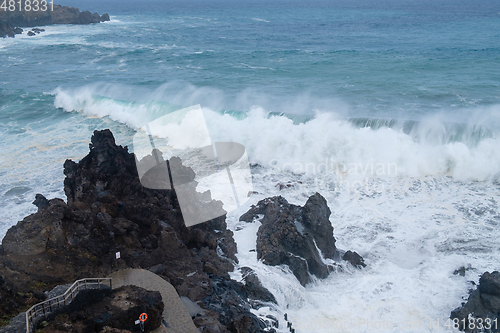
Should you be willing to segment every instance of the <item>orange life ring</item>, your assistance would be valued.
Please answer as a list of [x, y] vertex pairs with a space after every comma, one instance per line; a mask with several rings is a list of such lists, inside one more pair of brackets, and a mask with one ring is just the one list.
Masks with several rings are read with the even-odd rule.
[[141, 322], [145, 322], [146, 321], [148, 317], [146, 313], [142, 313], [139, 317], [139, 319]]

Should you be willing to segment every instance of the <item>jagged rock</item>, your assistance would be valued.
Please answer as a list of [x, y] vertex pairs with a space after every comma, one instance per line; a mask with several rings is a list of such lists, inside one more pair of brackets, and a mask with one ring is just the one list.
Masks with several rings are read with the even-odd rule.
[[[257, 257], [270, 266], [281, 265], [287, 265], [299, 281], [304, 286], [311, 281], [311, 275], [321, 278], [326, 278], [333, 267], [325, 264], [321, 256], [332, 260], [336, 258], [337, 252], [333, 235], [333, 228], [329, 220], [331, 212], [326, 201], [320, 194], [317, 193], [310, 197], [303, 207], [290, 204], [281, 196], [264, 199], [246, 213], [240, 217], [240, 221], [250, 222], [257, 218], [262, 217], [257, 236]], [[361, 266], [364, 264], [360, 256], [356, 263]]]
[[[259, 215], [265, 215], [261, 220], [262, 225], [259, 228], [257, 236], [257, 257], [262, 260], [266, 264], [273, 266], [286, 264], [303, 286], [311, 281], [310, 273], [320, 278], [326, 278], [328, 275], [328, 268], [323, 262], [314, 242], [315, 240], [315, 234], [313, 230], [307, 229], [303, 222], [302, 208], [298, 206], [289, 204], [282, 196], [262, 200], [254, 207], [241, 217], [240, 220], [249, 222]], [[332, 251], [335, 252], [335, 242], [332, 231], [330, 234]]]
[[38, 209], [38, 210], [42, 210], [48, 207], [49, 207], [50, 204], [48, 200], [41, 194], [36, 194], [35, 199], [36, 200], [32, 203], [39, 208]]
[[351, 263], [354, 267], [361, 268], [366, 267], [366, 265], [364, 262], [363, 258], [357, 253], [349, 250], [342, 256], [342, 259]]
[[[251, 314], [251, 306], [246, 301], [251, 295], [251, 288], [245, 286], [233, 280], [224, 279], [217, 277], [213, 279], [215, 292], [202, 300], [202, 304], [208, 309], [215, 312], [223, 313], [226, 315], [219, 318], [220, 322], [231, 332], [245, 333], [268, 332], [276, 332], [273, 328], [264, 321]], [[264, 305], [261, 301], [260, 306]]]
[[199, 330], [204, 333], [227, 333], [230, 331], [226, 327], [219, 322], [218, 317], [219, 319], [217, 312], [213, 311], [206, 311], [206, 314], [199, 314], [194, 317], [193, 320], [194, 323]]
[[0, 19], [0, 37], [4, 37], [2, 38], [9, 37], [15, 37], [16, 34], [22, 34], [23, 30], [23, 29], [16, 27], [14, 27], [11, 23], [4, 21]]
[[496, 271], [490, 273], [486, 272], [480, 277], [478, 289], [471, 291], [467, 302], [462, 304], [462, 306], [452, 311], [450, 317], [452, 319], [458, 319], [460, 331], [477, 333], [482, 332], [479, 328], [479, 322], [484, 327], [486, 324], [487, 317], [490, 321], [490, 326], [491, 330], [486, 332], [500, 332], [500, 272]]
[[478, 288], [481, 294], [486, 294], [496, 296], [500, 296], [500, 273], [497, 271], [495, 271], [490, 274], [489, 272], [486, 272], [481, 276], [479, 286]]
[[[60, 199], [44, 200], [43, 196], [37, 196], [34, 203], [39, 205], [38, 212], [27, 217], [9, 229], [3, 241], [3, 250], [0, 254], [0, 274], [19, 292], [44, 291], [55, 285], [69, 283], [84, 277], [104, 277], [116, 270], [128, 267], [150, 269], [172, 284], [180, 295], [200, 304], [206, 311], [204, 320], [198, 321], [207, 325], [208, 332], [233, 330], [241, 316], [247, 316], [260, 325], [260, 320], [248, 310], [254, 306], [259, 307], [259, 297], [266, 294], [259, 288], [246, 288], [243, 284], [229, 280], [229, 274], [234, 268], [236, 248], [232, 233], [227, 227], [224, 216], [187, 228], [184, 223], [175, 190], [167, 189], [148, 189], [141, 185], [136, 166], [136, 157], [125, 147], [117, 146], [110, 130], [94, 131], [89, 148], [89, 154], [77, 163], [68, 159], [64, 164], [64, 188], [67, 198], [67, 203]], [[177, 171], [190, 179], [194, 177], [192, 170], [184, 166], [179, 158], [171, 158], [170, 163]], [[232, 289], [244, 290], [239, 302], [233, 303], [218, 294]], [[197, 209], [220, 209], [220, 203], [206, 196]], [[204, 300], [217, 299], [217, 306], [209, 309]], [[261, 302], [272, 301], [271, 296], [267, 295]], [[224, 282], [228, 288], [222, 289], [216, 286]], [[118, 251], [121, 257], [118, 261], [115, 256]], [[240, 317], [230, 317], [235, 313], [240, 313]], [[248, 285], [258, 285], [254, 280]]]
[[2, 242], [3, 247], [5, 254], [22, 255], [36, 255], [46, 251], [49, 240], [58, 241], [62, 236], [62, 220], [64, 217], [64, 213], [67, 207], [65, 203], [59, 199], [54, 199], [46, 204], [39, 196], [35, 203], [42, 202], [44, 206], [48, 204], [44, 209], [35, 214], [29, 216], [15, 226], [11, 227], [7, 232]]
[[314, 193], [307, 201], [302, 210], [302, 222], [305, 228], [314, 235], [314, 240], [318, 248], [321, 250], [322, 254], [325, 258], [334, 259], [336, 249], [335, 244], [335, 240], [333, 236], [333, 227], [329, 219], [331, 212], [328, 206], [325, 198], [318, 193]]
[[262, 286], [262, 284], [253, 270], [248, 267], [242, 267], [241, 270], [245, 283], [244, 289], [246, 290], [249, 299], [253, 299], [256, 302], [266, 302], [277, 303], [275, 297], [266, 288]]

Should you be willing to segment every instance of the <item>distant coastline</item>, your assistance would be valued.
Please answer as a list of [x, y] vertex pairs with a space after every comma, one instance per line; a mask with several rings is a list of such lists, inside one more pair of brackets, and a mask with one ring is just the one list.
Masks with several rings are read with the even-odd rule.
[[88, 11], [80, 12], [79, 8], [57, 5], [53, 5], [42, 0], [37, 7], [27, 4], [23, 1], [18, 5], [0, 8], [0, 37], [15, 37], [16, 34], [22, 34], [24, 30], [20, 28], [43, 26], [57, 24], [89, 24], [110, 21], [110, 16], [106, 13], [102, 15]]

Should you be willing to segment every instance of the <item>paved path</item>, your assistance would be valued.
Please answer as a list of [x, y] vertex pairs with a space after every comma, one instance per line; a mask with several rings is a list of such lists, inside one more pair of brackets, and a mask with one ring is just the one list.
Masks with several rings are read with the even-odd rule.
[[149, 271], [141, 269], [126, 269], [115, 272], [109, 276], [112, 280], [113, 289], [126, 285], [133, 285], [141, 287], [147, 290], [156, 291], [160, 291], [164, 304], [163, 321], [167, 324], [168, 328], [163, 324], [152, 333], [200, 333], [194, 324], [184, 304], [178, 295], [174, 287], [169, 283], [155, 274]]

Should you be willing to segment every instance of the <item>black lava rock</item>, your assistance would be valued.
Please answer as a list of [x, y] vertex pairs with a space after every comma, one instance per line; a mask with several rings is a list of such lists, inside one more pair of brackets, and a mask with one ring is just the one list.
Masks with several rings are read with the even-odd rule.
[[[460, 330], [468, 333], [491, 332], [500, 332], [500, 272], [496, 271], [491, 273], [486, 272], [480, 277], [478, 289], [471, 291], [467, 302], [462, 304], [462, 306], [452, 311], [450, 317], [452, 319], [458, 320], [458, 325]], [[488, 330], [484, 331], [480, 328], [485, 328]]]

